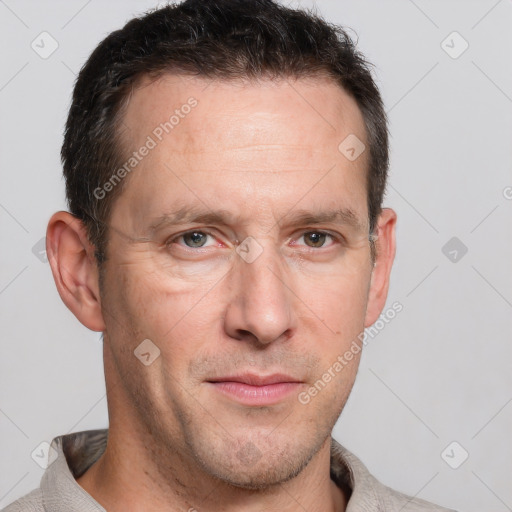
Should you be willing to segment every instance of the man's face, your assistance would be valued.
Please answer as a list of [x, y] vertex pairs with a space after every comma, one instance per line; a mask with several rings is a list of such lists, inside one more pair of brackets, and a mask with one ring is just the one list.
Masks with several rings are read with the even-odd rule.
[[[299, 400], [346, 351], [364, 329], [372, 267], [368, 237], [366, 174], [368, 150], [352, 162], [337, 147], [351, 133], [367, 144], [362, 116], [354, 100], [328, 80], [268, 81], [246, 84], [168, 76], [136, 89], [125, 113], [123, 135], [128, 157], [151, 137], [157, 143], [131, 173], [113, 209], [102, 299], [106, 345], [105, 358], [111, 425], [123, 423], [122, 429], [153, 436], [155, 457], [178, 456], [187, 464], [238, 486], [256, 487], [287, 480], [297, 474], [327, 440], [352, 388], [359, 360], [358, 354], [331, 377], [311, 400]], [[179, 109], [179, 120], [168, 133], [154, 130]], [[160, 351], [160, 355], [147, 366], [133, 353], [144, 339], [146, 363]], [[181, 108], [192, 96], [198, 103], [191, 108]], [[177, 211], [186, 212], [188, 217], [172, 218]]]

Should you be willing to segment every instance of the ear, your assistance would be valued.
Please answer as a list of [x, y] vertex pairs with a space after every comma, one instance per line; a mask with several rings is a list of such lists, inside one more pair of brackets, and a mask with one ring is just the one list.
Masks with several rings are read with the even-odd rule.
[[105, 331], [105, 326], [101, 311], [101, 306], [99, 290], [99, 273], [94, 255], [94, 247], [89, 241], [83, 223], [68, 212], [60, 211], [53, 215], [48, 224], [46, 236], [46, 249], [52, 272], [59, 294], [65, 304], [83, 325], [94, 331]]
[[391, 270], [395, 255], [396, 246], [395, 241], [395, 230], [397, 217], [395, 211], [389, 208], [384, 208], [378, 218], [376, 232], [377, 236], [376, 245], [376, 254], [375, 265], [373, 269], [370, 283], [365, 321], [365, 328], [370, 326], [377, 320], [383, 309], [387, 298]]

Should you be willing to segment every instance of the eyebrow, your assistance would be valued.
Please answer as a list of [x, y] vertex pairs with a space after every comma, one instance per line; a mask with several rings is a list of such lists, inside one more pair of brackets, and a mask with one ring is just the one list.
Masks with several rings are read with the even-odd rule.
[[[223, 209], [215, 210], [208, 210], [192, 206], [185, 206], [175, 211], [166, 213], [155, 219], [148, 227], [150, 232], [153, 233], [164, 227], [189, 223], [227, 225], [235, 223], [240, 219], [240, 215], [234, 215], [227, 210]], [[279, 219], [276, 223], [280, 225], [309, 225], [327, 223], [335, 223], [347, 226], [358, 231], [365, 231], [367, 227], [366, 223], [350, 208], [341, 207], [333, 210], [306, 210], [304, 209], [292, 210]]]

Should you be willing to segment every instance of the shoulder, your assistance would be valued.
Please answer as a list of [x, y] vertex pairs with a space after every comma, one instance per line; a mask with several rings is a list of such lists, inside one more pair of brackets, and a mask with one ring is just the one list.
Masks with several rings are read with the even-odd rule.
[[454, 510], [445, 508], [436, 504], [414, 497], [409, 496], [394, 490], [376, 481], [376, 487], [379, 493], [379, 499], [382, 506], [382, 510], [400, 510], [404, 512], [455, 512]]
[[331, 452], [331, 474], [335, 481], [348, 486], [352, 492], [349, 502], [349, 511], [351, 506], [356, 510], [369, 510], [381, 512], [393, 510], [399, 510], [403, 512], [456, 512], [451, 510], [415, 497], [409, 496], [384, 485], [375, 478], [358, 458], [334, 439], [332, 439]]
[[103, 508], [88, 494], [79, 485], [76, 481], [77, 477], [82, 475], [101, 455], [105, 448], [108, 435], [107, 429], [71, 433], [52, 439], [51, 448], [53, 448], [52, 459], [47, 461], [48, 465], [41, 479], [40, 486], [0, 511], [1, 512], [46, 512], [59, 510], [104, 512]]
[[41, 489], [39, 488], [32, 491], [9, 505], [5, 508], [0, 511], [1, 512], [45, 512], [43, 504]]

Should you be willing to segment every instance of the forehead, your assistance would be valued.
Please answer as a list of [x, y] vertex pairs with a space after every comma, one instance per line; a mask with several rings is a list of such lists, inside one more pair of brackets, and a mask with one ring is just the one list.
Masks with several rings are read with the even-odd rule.
[[151, 147], [129, 175], [129, 182], [122, 195], [123, 200], [131, 203], [131, 209], [144, 217], [162, 210], [172, 211], [172, 201], [196, 202], [209, 186], [208, 198], [228, 202], [239, 196], [241, 205], [249, 199], [270, 207], [282, 199], [284, 209], [299, 200], [309, 186], [308, 198], [317, 203], [345, 200], [353, 211], [359, 210], [361, 218], [366, 210], [366, 186], [367, 150], [356, 161], [350, 161], [339, 149], [341, 142], [354, 135], [362, 144], [367, 145], [363, 117], [354, 99], [334, 82], [324, 78], [262, 80], [249, 82], [214, 80], [167, 74], [156, 80], [144, 79], [129, 97], [121, 129], [127, 159], [145, 145]]
[[[180, 131], [197, 136], [192, 140], [187, 140], [187, 145], [195, 142], [206, 150], [205, 143], [226, 142], [233, 133], [249, 132], [251, 138], [264, 143], [285, 143], [300, 142], [301, 147], [316, 146], [321, 149], [327, 133], [335, 140], [349, 133], [356, 133], [362, 139], [366, 138], [363, 118], [355, 100], [333, 80], [322, 77], [264, 79], [254, 80], [214, 80], [184, 75], [165, 74], [157, 79], [143, 78], [137, 85], [129, 98], [123, 122], [128, 140], [133, 143], [142, 142], [143, 136], [154, 131], [159, 125], [171, 122], [173, 135]], [[183, 123], [189, 112], [187, 103], [197, 103], [188, 122]], [[297, 130], [290, 132], [290, 122], [298, 122]], [[174, 140], [175, 149], [180, 150], [179, 143], [183, 140]], [[209, 131], [206, 137], [205, 128], [223, 128]], [[175, 130], [179, 124], [186, 125], [185, 129]]]

